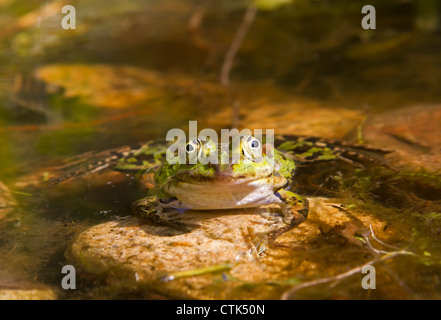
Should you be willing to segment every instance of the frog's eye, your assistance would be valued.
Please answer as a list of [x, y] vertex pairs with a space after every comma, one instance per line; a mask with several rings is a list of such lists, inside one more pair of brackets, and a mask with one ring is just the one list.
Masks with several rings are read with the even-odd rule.
[[257, 139], [251, 136], [247, 136], [243, 139], [242, 144], [242, 150], [244, 157], [255, 162], [259, 162], [262, 158], [262, 153], [261, 142]]
[[187, 143], [186, 147], [185, 145], [185, 150], [187, 154], [187, 159], [189, 164], [196, 164], [198, 160], [198, 157], [202, 149], [202, 142], [198, 139], [194, 139]]
[[249, 142], [249, 145], [251, 149], [255, 150], [260, 148], [260, 144], [259, 140], [258, 140], [254, 138]]
[[186, 151], [189, 153], [193, 152], [195, 149], [193, 145], [191, 144], [187, 144], [186, 147]]
[[191, 141], [186, 145], [185, 149], [188, 154], [192, 154], [196, 152], [196, 154], [198, 150], [200, 147], [201, 143], [199, 139], [196, 139]]

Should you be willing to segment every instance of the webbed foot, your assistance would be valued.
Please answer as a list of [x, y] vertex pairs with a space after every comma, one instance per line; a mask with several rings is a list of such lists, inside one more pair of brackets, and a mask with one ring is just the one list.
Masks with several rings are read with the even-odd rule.
[[151, 196], [149, 197], [143, 198], [132, 203], [132, 211], [142, 220], [152, 224], [157, 225], [165, 226], [180, 230], [188, 231], [184, 224], [173, 219], [172, 215], [176, 215], [176, 213], [164, 211], [162, 206], [159, 203], [155, 196]]
[[276, 196], [281, 200], [280, 205], [283, 215], [283, 226], [276, 225], [273, 230], [269, 231], [267, 235], [267, 241], [269, 245], [273, 245], [278, 237], [288, 231], [294, 228], [306, 220], [309, 210], [309, 201], [305, 198], [301, 196], [285, 189], [281, 189], [276, 192]]

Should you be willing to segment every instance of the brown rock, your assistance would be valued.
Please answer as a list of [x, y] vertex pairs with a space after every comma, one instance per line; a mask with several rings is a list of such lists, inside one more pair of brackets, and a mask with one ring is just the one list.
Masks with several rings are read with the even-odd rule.
[[16, 203], [6, 185], [4, 185], [0, 180], [0, 227], [3, 220], [4, 221], [9, 213], [11, 212], [16, 205]]
[[52, 300], [57, 299], [53, 291], [49, 289], [0, 289], [0, 300]]
[[[257, 129], [274, 129], [275, 134], [291, 134], [317, 136], [329, 138], [342, 138], [355, 129], [361, 122], [363, 118], [362, 112], [343, 108], [336, 106], [326, 106], [316, 101], [290, 97], [289, 101], [274, 102], [266, 98], [260, 98], [239, 107], [240, 119], [240, 124], [244, 127], [252, 130]], [[231, 123], [232, 113], [231, 108], [226, 108], [210, 118], [209, 123], [215, 125], [220, 125], [226, 127]]]
[[[392, 227], [385, 229], [386, 223], [366, 214], [354, 215], [346, 211], [338, 209], [338, 205], [320, 198], [311, 200], [311, 210], [307, 221], [278, 239], [279, 242], [292, 248], [274, 247], [269, 248], [260, 256], [256, 254], [250, 242], [245, 235], [249, 234], [247, 228], [252, 228], [252, 234], [264, 230], [268, 219], [256, 212], [269, 211], [264, 208], [245, 211], [235, 210], [221, 212], [217, 211], [189, 211], [176, 218], [191, 228], [191, 232], [185, 233], [167, 227], [142, 224], [140, 220], [133, 218], [109, 222], [95, 226], [79, 235], [66, 253], [67, 258], [75, 265], [79, 264], [87, 270], [131, 287], [135, 286], [146, 287], [175, 298], [220, 299], [243, 298], [262, 299], [279, 298], [278, 288], [268, 284], [298, 276], [314, 276], [325, 268], [328, 273], [332, 264], [349, 263], [345, 260], [336, 259], [334, 250], [321, 251], [321, 246], [325, 247], [323, 234], [332, 234], [336, 229], [340, 240], [339, 249], [344, 257], [345, 250], [354, 250], [354, 242], [361, 248], [361, 244], [354, 236], [355, 231], [372, 227], [377, 237], [387, 241], [392, 241], [400, 238], [400, 233]], [[169, 281], [161, 281], [161, 276], [183, 271], [199, 271], [203, 268], [217, 266], [223, 267], [221, 271], [229, 273], [224, 263], [231, 263], [229, 274], [235, 280], [227, 281], [220, 276], [220, 272], [186, 277]], [[317, 244], [316, 251], [309, 252], [308, 248]], [[245, 284], [252, 285], [248, 290], [240, 290]]]
[[426, 106], [418, 106], [405, 108], [384, 113], [372, 117], [367, 123], [363, 130], [364, 138], [369, 144], [385, 148], [393, 151], [387, 158], [394, 165], [400, 168], [404, 168], [416, 170], [423, 168], [430, 171], [435, 171], [441, 169], [441, 105], [428, 105]]

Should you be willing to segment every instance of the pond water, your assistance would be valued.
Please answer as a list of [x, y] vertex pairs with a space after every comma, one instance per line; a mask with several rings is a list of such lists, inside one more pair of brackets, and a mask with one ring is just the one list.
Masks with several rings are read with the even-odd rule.
[[[191, 0], [69, 1], [75, 10], [75, 29], [63, 29], [62, 21], [70, 13], [61, 13], [65, 0], [39, 1], [0, 0], [0, 296], [18, 298], [93, 299], [172, 298], [287, 299], [439, 299], [441, 295], [441, 176], [441, 107], [440, 4], [431, 0], [398, 1], [372, 1], [376, 14], [375, 29], [362, 29], [364, 1], [359, 1], [263, 0], [254, 2], [229, 0], [200, 2]], [[348, 140], [394, 151], [385, 158], [398, 172], [384, 174], [373, 171], [335, 169], [328, 164], [317, 170], [330, 179], [298, 181], [299, 189], [312, 198], [311, 220], [284, 239], [288, 246], [267, 250], [250, 262], [230, 268], [215, 259], [206, 262], [221, 268], [168, 282], [144, 280], [133, 262], [129, 269], [117, 269], [127, 261], [115, 255], [124, 256], [126, 243], [111, 237], [104, 248], [90, 239], [99, 232], [110, 234], [115, 230], [136, 242], [142, 237], [133, 230], [131, 203], [146, 194], [136, 177], [112, 171], [71, 179], [58, 184], [48, 183], [61, 172], [58, 168], [96, 152], [123, 146], [131, 146], [153, 139], [164, 139], [170, 128], [188, 129], [189, 121], [197, 120], [198, 129], [274, 129], [275, 134], [294, 134]], [[160, 259], [168, 273], [205, 267], [189, 263], [183, 269], [170, 258], [152, 259], [147, 252], [140, 270], [157, 267]], [[362, 289], [361, 266], [370, 261], [376, 268], [376, 289]], [[63, 290], [61, 268], [70, 263], [77, 269], [76, 290]], [[104, 264], [111, 258], [116, 272], [87, 266]], [[334, 193], [321, 192], [330, 180]], [[160, 240], [151, 244], [172, 251]], [[116, 241], [119, 251], [113, 252], [109, 241]], [[84, 253], [72, 252], [81, 243]], [[189, 236], [178, 241], [190, 241], [200, 235]], [[136, 273], [136, 282], [124, 278]], [[250, 270], [248, 279], [242, 269]], [[265, 272], [255, 265], [265, 265]]]

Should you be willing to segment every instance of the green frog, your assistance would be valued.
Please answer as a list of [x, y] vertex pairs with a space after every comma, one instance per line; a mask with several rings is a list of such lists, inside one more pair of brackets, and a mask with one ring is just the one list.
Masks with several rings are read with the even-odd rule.
[[[137, 171], [143, 175], [153, 174], [153, 190], [151, 195], [134, 203], [133, 210], [142, 217], [147, 217], [159, 223], [167, 223], [169, 219], [163, 212], [176, 212], [181, 213], [187, 210], [208, 210], [231, 209], [259, 207], [263, 205], [276, 204], [280, 207], [283, 219], [275, 219], [266, 233], [268, 243], [273, 243], [279, 236], [297, 226], [306, 220], [309, 209], [308, 199], [291, 190], [298, 163], [334, 160], [338, 159], [348, 162], [361, 164], [352, 159], [379, 162], [372, 154], [384, 153], [383, 150], [370, 148], [360, 145], [352, 145], [343, 141], [333, 141], [310, 137], [292, 136], [278, 136], [274, 145], [265, 143], [250, 135], [243, 135], [235, 147], [231, 141], [228, 145], [215, 144], [208, 139], [194, 139], [186, 144], [187, 160], [208, 156], [215, 148], [217, 160], [206, 163], [186, 161], [183, 165], [179, 163], [171, 164], [164, 160], [166, 149], [163, 145], [152, 142], [148, 143], [139, 149], [128, 154], [115, 165], [114, 169], [124, 171]], [[234, 162], [232, 156], [235, 152], [241, 156]], [[226, 156], [229, 160], [224, 162]]]
[[[337, 140], [328, 140], [315, 137], [287, 135], [275, 136], [274, 144], [265, 143], [265, 137], [262, 141], [250, 135], [242, 135], [239, 144], [216, 144], [208, 139], [194, 139], [186, 145], [186, 160], [191, 160], [212, 154], [213, 149], [217, 150], [218, 161], [210, 161], [206, 164], [196, 161], [188, 161], [172, 164], [166, 161], [166, 153], [170, 144], [159, 141], [150, 141], [138, 148], [124, 147], [88, 155], [87, 165], [80, 166], [73, 171], [66, 170], [66, 178], [92, 172], [96, 172], [108, 168], [137, 174], [141, 180], [152, 186], [150, 195], [133, 203], [133, 211], [143, 218], [175, 227], [167, 213], [182, 213], [187, 210], [215, 210], [259, 207], [263, 205], [276, 204], [280, 207], [283, 219], [277, 219], [268, 229], [266, 236], [269, 243], [273, 243], [279, 236], [297, 226], [306, 220], [309, 208], [308, 199], [290, 190], [295, 183], [295, 177], [298, 167], [313, 162], [343, 161], [358, 166], [363, 166], [366, 161], [388, 167], [382, 156], [389, 151]], [[235, 152], [241, 156], [233, 162], [231, 157]]]
[[[154, 181], [155, 187], [153, 195], [135, 202], [133, 206], [134, 211], [142, 215], [160, 215], [163, 209], [170, 209], [175, 211], [194, 210], [211, 210], [259, 207], [263, 205], [276, 204], [280, 206], [283, 216], [283, 225], [267, 233], [271, 243], [280, 235], [303, 222], [308, 214], [308, 200], [301, 196], [289, 190], [296, 167], [294, 160], [268, 144], [264, 145], [253, 136], [245, 135], [240, 140], [238, 153], [240, 157], [237, 162], [232, 160], [233, 151], [232, 142], [228, 145], [223, 147], [214, 145], [210, 140], [205, 141], [197, 139], [190, 141], [186, 147], [189, 159], [197, 156], [201, 159], [201, 154], [207, 154], [214, 148], [218, 149], [217, 155], [218, 159], [217, 163], [175, 164], [170, 164], [166, 161], [162, 163], [154, 173]], [[230, 161], [220, 161], [226, 157]]]

